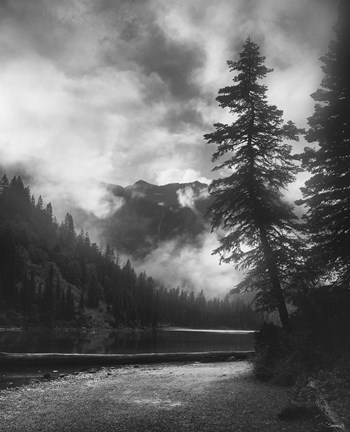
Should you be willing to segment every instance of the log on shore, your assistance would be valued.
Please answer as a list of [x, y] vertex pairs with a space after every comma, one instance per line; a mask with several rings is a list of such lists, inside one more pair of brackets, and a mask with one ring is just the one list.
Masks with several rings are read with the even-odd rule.
[[0, 352], [0, 367], [4, 368], [45, 365], [65, 366], [80, 365], [102, 366], [107, 365], [122, 365], [145, 364], [179, 362], [191, 362], [195, 361], [206, 362], [214, 362], [232, 360], [243, 360], [249, 358], [255, 351], [232, 351], [230, 352], [216, 351], [214, 352], [191, 352], [169, 353], [122, 354], [83, 354], [49, 353], [8, 353]]

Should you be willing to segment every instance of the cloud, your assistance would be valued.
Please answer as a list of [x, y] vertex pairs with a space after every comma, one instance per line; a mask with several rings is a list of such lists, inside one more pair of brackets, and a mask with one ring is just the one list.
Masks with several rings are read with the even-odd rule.
[[52, 201], [56, 209], [71, 203], [95, 214], [108, 213], [102, 202], [110, 200], [97, 181], [129, 185], [139, 178], [159, 184], [175, 182], [210, 181], [212, 147], [204, 145], [203, 134], [211, 131], [213, 122], [226, 120], [227, 114], [214, 102], [218, 90], [232, 80], [225, 61], [237, 57], [243, 40], [250, 34], [261, 46], [263, 54], [267, 56], [266, 64], [276, 69], [267, 81], [270, 100], [285, 111], [285, 116], [303, 127], [314, 106], [309, 94], [317, 88], [321, 74], [317, 58], [325, 51], [335, 10], [331, 2], [311, 0], [236, 0], [198, 0], [167, 2], [160, 0], [127, 1], [123, 0], [84, 0], [52, 2], [44, 0], [9, 0], [0, 4], [0, 58], [2, 66], [0, 72], [1, 91], [0, 100], [0, 153], [3, 166], [24, 166], [34, 192], [43, 194], [46, 201]]
[[205, 177], [201, 177], [200, 171], [189, 168], [176, 168], [172, 167], [171, 160], [169, 166], [170, 167], [158, 171], [158, 174], [156, 178], [156, 183], [162, 185], [172, 183], [191, 183], [195, 181], [200, 181], [198, 182], [209, 184], [211, 180]]
[[177, 191], [177, 195], [178, 201], [181, 207], [186, 207], [190, 208], [195, 211], [196, 211], [196, 207], [195, 205], [196, 201], [205, 199], [209, 197], [209, 192], [207, 187], [205, 187], [199, 190], [194, 190], [192, 186], [188, 186], [183, 188], [182, 188]]
[[146, 75], [153, 73], [157, 74], [167, 86], [172, 96], [176, 99], [184, 100], [185, 99], [190, 99], [200, 94], [199, 84], [192, 79], [196, 69], [200, 69], [205, 61], [205, 57], [201, 47], [190, 43], [182, 44], [167, 38], [165, 33], [159, 27], [155, 27], [150, 35], [137, 54], [137, 59], [143, 70]]
[[[122, 119], [109, 112], [114, 98], [113, 94], [106, 91], [110, 78], [107, 73], [103, 77], [86, 80], [82, 79], [78, 81], [65, 75], [39, 58], [13, 61], [0, 70], [0, 80], [3, 85], [2, 96], [0, 102], [0, 127], [2, 131], [0, 139], [1, 158], [2, 164], [9, 167], [18, 162], [23, 163], [33, 182], [32, 186], [35, 193], [44, 195], [46, 201], [61, 202], [63, 199], [98, 215], [106, 214], [106, 209], [110, 207], [110, 198], [96, 180], [103, 180], [114, 171], [113, 160], [114, 128], [123, 123]], [[122, 90], [130, 83], [130, 78], [120, 74], [118, 78], [121, 88], [119, 98], [122, 98]], [[101, 91], [106, 95], [101, 101]], [[132, 96], [128, 94], [129, 103]]]
[[197, 246], [180, 244], [176, 241], [166, 242], [147, 256], [144, 260], [133, 262], [134, 266], [137, 271], [145, 271], [154, 278], [163, 284], [168, 287], [178, 287], [199, 292], [203, 289], [204, 294], [209, 297], [226, 295], [242, 278], [239, 272], [234, 269], [232, 265], [224, 264], [218, 266], [218, 257], [211, 254], [212, 250], [217, 247], [217, 239], [215, 234], [206, 233], [198, 237], [198, 242]]
[[[138, 172], [136, 176], [153, 182], [165, 179], [171, 182], [178, 178], [189, 179], [201, 171], [197, 156], [200, 151], [198, 144], [202, 142], [200, 115], [195, 98], [199, 90], [192, 80], [192, 73], [202, 65], [201, 49], [193, 44], [177, 42], [168, 37], [158, 24], [152, 2], [130, 2], [85, 1], [53, 3], [39, 0], [23, 3], [12, 0], [2, 5], [2, 16], [0, 57], [3, 65], [0, 75], [2, 90], [0, 105], [0, 125], [1, 129], [0, 148], [3, 165], [21, 163], [26, 166], [27, 174], [31, 171], [32, 185], [35, 192], [45, 194], [45, 198], [60, 206], [62, 193], [70, 195], [70, 201], [99, 214], [100, 200], [89, 199], [90, 178], [126, 185], [135, 181], [135, 166]], [[184, 100], [192, 101], [184, 111], [181, 106]], [[186, 162], [190, 168], [182, 169]]]

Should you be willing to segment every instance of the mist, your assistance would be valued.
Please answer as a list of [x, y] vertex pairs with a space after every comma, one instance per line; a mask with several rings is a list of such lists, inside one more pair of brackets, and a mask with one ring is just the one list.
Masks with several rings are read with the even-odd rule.
[[223, 264], [219, 266], [219, 257], [212, 254], [213, 249], [218, 246], [218, 241], [216, 233], [206, 232], [197, 238], [197, 245], [183, 244], [175, 240], [173, 241], [165, 242], [158, 248], [149, 254], [142, 260], [132, 261], [136, 271], [144, 271], [166, 287], [171, 288], [179, 288], [199, 293], [202, 289], [207, 298], [216, 296], [221, 297], [225, 296], [242, 278], [241, 273], [234, 269], [233, 265]]

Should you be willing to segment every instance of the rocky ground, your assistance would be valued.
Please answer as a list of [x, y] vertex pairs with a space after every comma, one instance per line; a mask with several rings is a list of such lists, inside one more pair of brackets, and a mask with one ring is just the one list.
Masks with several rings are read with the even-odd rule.
[[104, 368], [94, 373], [83, 372], [76, 375], [65, 376], [59, 380], [35, 383], [16, 389], [0, 390], [0, 428], [2, 432], [57, 431], [87, 432], [92, 431], [107, 432], [111, 431], [154, 432], [229, 432], [308, 432], [326, 430], [324, 420], [318, 413], [309, 411], [283, 418], [280, 414], [285, 407], [289, 405], [288, 389], [259, 382], [253, 379], [250, 366], [246, 361], [235, 362], [176, 364], [111, 368]]

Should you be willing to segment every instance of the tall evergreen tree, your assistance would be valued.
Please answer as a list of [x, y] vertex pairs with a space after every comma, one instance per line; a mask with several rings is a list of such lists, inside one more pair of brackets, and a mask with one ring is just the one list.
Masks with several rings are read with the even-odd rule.
[[68, 244], [72, 244], [74, 242], [76, 235], [75, 231], [73, 218], [71, 214], [69, 213], [67, 213], [65, 217], [64, 225], [65, 231], [65, 239]]
[[51, 203], [48, 203], [46, 207], [45, 211], [48, 217], [50, 222], [54, 221], [53, 220], [53, 212]]
[[31, 298], [31, 287], [30, 278], [28, 272], [26, 271], [23, 278], [22, 284], [22, 288], [20, 292], [21, 309], [22, 311], [25, 315], [29, 315], [30, 307], [34, 299]]
[[86, 303], [88, 307], [93, 308], [97, 308], [99, 304], [99, 295], [98, 284], [97, 280], [96, 275], [93, 274], [89, 283], [87, 291], [87, 301]]
[[298, 223], [292, 206], [283, 200], [281, 190], [294, 180], [298, 170], [291, 154], [291, 146], [284, 143], [286, 139], [297, 141], [299, 131], [292, 122], [283, 123], [282, 112], [276, 106], [268, 104], [266, 95], [267, 87], [258, 82], [272, 71], [264, 65], [265, 58], [260, 55], [259, 46], [248, 38], [244, 44], [238, 62], [228, 61], [229, 70], [235, 73], [233, 85], [220, 89], [217, 101], [222, 108], [228, 108], [234, 117], [232, 124], [215, 123], [215, 131], [204, 136], [208, 143], [216, 144], [217, 148], [212, 157], [213, 163], [224, 158], [214, 169], [224, 175], [213, 181], [209, 188], [214, 201], [209, 210], [212, 220], [212, 229], [224, 228], [226, 235], [220, 240], [221, 244], [214, 252], [220, 254], [223, 262], [235, 262], [237, 267], [250, 269], [245, 279], [238, 287], [244, 290], [256, 290], [260, 305], [269, 309], [277, 309], [283, 326], [288, 326], [288, 316], [284, 290], [294, 262], [296, 260], [299, 241], [295, 234]]
[[52, 263], [51, 263], [48, 270], [48, 274], [45, 283], [45, 288], [43, 294], [42, 313], [45, 324], [52, 327], [55, 321], [55, 298], [54, 275], [54, 267]]
[[43, 200], [41, 196], [41, 194], [38, 199], [36, 207], [38, 210], [42, 210], [43, 208]]
[[318, 261], [324, 263], [324, 269], [337, 270], [339, 277], [339, 281], [348, 283], [350, 279], [350, 131], [350, 53], [349, 49], [350, 37], [350, 28], [348, 24], [350, 13], [349, 1], [341, 1], [335, 39], [330, 43], [328, 51], [325, 56], [321, 58], [324, 76], [319, 89], [312, 96], [316, 103], [313, 115], [308, 119], [309, 127], [306, 136], [308, 142], [318, 144], [318, 148], [306, 148], [302, 156], [303, 166], [309, 170], [311, 177], [302, 189], [304, 199], [298, 202], [307, 205], [307, 218], [313, 245], [313, 254], [317, 255]]
[[9, 182], [7, 178], [6, 174], [4, 174], [0, 181], [0, 196], [4, 197], [8, 192], [9, 186]]
[[74, 298], [72, 292], [71, 285], [69, 285], [68, 288], [66, 296], [66, 319], [69, 320], [73, 320], [75, 317], [75, 311]]

